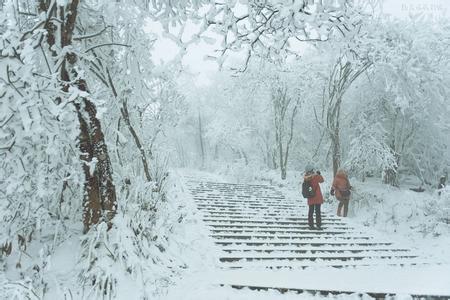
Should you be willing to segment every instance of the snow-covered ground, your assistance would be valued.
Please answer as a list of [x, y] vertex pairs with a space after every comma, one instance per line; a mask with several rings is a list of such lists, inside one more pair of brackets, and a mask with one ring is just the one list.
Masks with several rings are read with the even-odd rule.
[[[185, 294], [185, 299], [293, 299], [294, 294], [299, 295], [292, 291], [284, 295], [276, 290], [262, 291], [256, 291], [246, 288], [238, 290], [219, 286], [221, 284], [268, 287], [292, 289], [300, 289], [306, 291], [299, 299], [322, 298], [328, 298], [332, 296], [313, 296], [310, 292], [316, 290], [347, 291], [351, 294], [362, 294], [367, 291], [396, 294], [397, 299], [410, 299], [406, 296], [410, 294], [421, 295], [448, 295], [450, 291], [449, 267], [433, 266], [420, 267], [402, 269], [395, 267], [376, 267], [352, 269], [340, 269], [330, 268], [296, 271], [218, 271], [211, 273], [193, 274], [169, 294], [169, 299], [181, 299], [181, 295]], [[339, 295], [332, 298], [341, 298], [352, 297], [348, 295]]]
[[[205, 227], [198, 224], [199, 220], [193, 201], [189, 200], [179, 176], [174, 172], [167, 183], [168, 191], [166, 200], [157, 204], [158, 215], [144, 213], [135, 200], [125, 203], [114, 219], [114, 225], [107, 235], [104, 227], [100, 226], [85, 235], [81, 234], [80, 224], [71, 224], [72, 228], [65, 228], [66, 235], [61, 236], [57, 227], [51, 232], [41, 232], [33, 242], [28, 244], [20, 256], [16, 254], [0, 258], [4, 268], [0, 273], [0, 299], [20, 300], [25, 299], [87, 299], [103, 299], [101, 284], [106, 288], [111, 287], [112, 293], [108, 291], [107, 298], [116, 299], [167, 299], [167, 290], [178, 282], [180, 277], [189, 277], [197, 272], [205, 273], [215, 268], [216, 260], [214, 256], [211, 241], [206, 238]], [[148, 222], [147, 227], [140, 230], [147, 230], [149, 242], [137, 232], [132, 232], [138, 218]], [[141, 196], [136, 194], [132, 198], [137, 200]], [[49, 245], [53, 245], [52, 249], [45, 248]]]
[[[436, 189], [419, 193], [412, 191], [407, 185], [397, 188], [382, 184], [380, 179], [369, 178], [365, 183], [354, 178], [350, 178], [353, 189], [352, 198], [350, 202], [348, 220], [362, 225], [409, 247], [423, 252], [424, 256], [432, 256], [438, 261], [450, 261], [450, 255], [447, 250], [450, 243], [450, 190], [448, 189], [442, 192], [442, 196], [438, 196]], [[278, 185], [288, 197], [298, 198], [300, 202], [304, 200], [301, 196], [299, 187], [302, 181], [301, 172], [293, 172], [289, 174], [287, 180], [282, 181], [277, 172], [261, 172], [254, 176], [236, 176], [236, 172], [225, 176], [229, 181], [234, 178], [243, 182], [267, 182]], [[331, 172], [324, 172], [325, 183], [321, 184], [325, 199], [323, 211], [331, 213], [335, 213], [338, 203], [336, 199], [329, 194], [332, 178]]]
[[[323, 298], [346, 299], [359, 298], [358, 294], [349, 294], [330, 296], [313, 295], [308, 293], [298, 294], [293, 292], [281, 293], [275, 290], [263, 291], [256, 291], [245, 288], [239, 290], [221, 286], [220, 282], [233, 285], [259, 286], [258, 285], [307, 290], [323, 289], [360, 292], [367, 291], [390, 293], [396, 293], [396, 299], [410, 299], [409, 294], [450, 295], [450, 256], [446, 251], [450, 244], [449, 225], [444, 223], [440, 214], [429, 215], [432, 208], [447, 200], [438, 197], [435, 193], [418, 193], [404, 189], [389, 187], [375, 181], [362, 182], [352, 181], [354, 188], [353, 199], [351, 203], [348, 221], [359, 226], [365, 226], [367, 230], [413, 250], [433, 263], [428, 265], [404, 268], [392, 267], [348, 268], [341, 269], [327, 268], [312, 268], [296, 271], [230, 271], [218, 270], [217, 265], [208, 270], [199, 268], [195, 271], [187, 271], [175, 285], [171, 287], [165, 299], [300, 299]], [[221, 175], [189, 170], [182, 170], [177, 173], [186, 178], [195, 178], [206, 181], [260, 183], [270, 183], [279, 187], [288, 198], [304, 201], [298, 189], [301, 178], [301, 173], [290, 174], [286, 181], [279, 180], [278, 173], [260, 172], [257, 176], [244, 172], [225, 172]], [[328, 194], [331, 176], [325, 175], [326, 181], [322, 186], [327, 202], [323, 205], [325, 212], [334, 213], [338, 202]], [[217, 249], [210, 245], [209, 254], [210, 258], [217, 255]], [[188, 201], [192, 201], [187, 191], [183, 188], [184, 198]], [[201, 222], [195, 222], [199, 231], [202, 226]], [[197, 214], [193, 213], [189, 217], [198, 218]]]
[[[406, 269], [385, 267], [335, 269], [331, 268], [311, 268], [295, 271], [232, 271], [220, 269], [218, 261], [219, 250], [208, 236], [207, 229], [185, 184], [187, 179], [192, 178], [202, 181], [262, 183], [275, 185], [290, 199], [304, 200], [299, 193], [300, 173], [289, 174], [287, 181], [280, 181], [277, 173], [265, 172], [254, 173], [247, 171], [218, 174], [191, 170], [172, 170], [168, 188], [168, 197], [166, 202], [160, 206], [160, 216], [151, 227], [159, 242], [149, 249], [148, 258], [145, 262], [130, 259], [139, 259], [138, 255], [130, 255], [128, 261], [114, 262], [105, 255], [101, 264], [104, 275], [113, 274], [117, 284], [113, 299], [138, 299], [142, 298], [166, 300], [185, 299], [199, 300], [222, 299], [257, 299], [261, 300], [326, 298], [341, 299], [360, 299], [358, 294], [345, 294], [333, 296], [324, 296], [291, 292], [281, 293], [275, 290], [257, 291], [246, 288], [238, 290], [221, 284], [239, 284], [250, 286], [258, 285], [307, 290], [323, 289], [358, 292], [366, 291], [396, 293], [396, 299], [410, 299], [408, 293], [423, 294], [450, 294], [450, 256], [447, 250], [450, 243], [450, 225], [445, 223], [445, 212], [442, 208], [447, 205], [448, 195], [438, 196], [431, 192], [418, 193], [404, 189], [392, 188], [372, 180], [364, 183], [353, 180], [354, 191], [348, 221], [359, 226], [365, 226], [368, 231], [408, 248], [436, 264], [412, 267]], [[80, 229], [72, 228], [74, 234], [63, 237], [48, 234], [42, 236], [55, 239], [55, 249], [50, 257], [40, 247], [38, 243], [31, 244], [22, 258], [9, 257], [5, 269], [0, 275], [0, 295], [5, 299], [98, 299], [93, 295], [81, 293], [79, 275], [84, 266], [80, 265], [80, 255], [83, 251], [78, 238]], [[123, 223], [128, 217], [118, 215], [115, 221], [115, 230], [108, 238], [108, 245], [123, 243], [116, 252], [125, 254], [132, 248], [127, 227]], [[326, 200], [324, 212], [333, 214], [337, 204], [336, 200], [328, 194], [331, 176], [325, 171], [325, 182], [322, 186]], [[48, 288], [35, 290], [30, 284], [32, 276], [39, 276]], [[141, 273], [128, 274], [122, 262], [133, 266], [142, 265]], [[30, 274], [20, 273], [14, 265], [19, 260], [26, 269], [33, 270]], [[41, 257], [38, 261], [30, 257]], [[99, 239], [103, 238], [99, 232]]]

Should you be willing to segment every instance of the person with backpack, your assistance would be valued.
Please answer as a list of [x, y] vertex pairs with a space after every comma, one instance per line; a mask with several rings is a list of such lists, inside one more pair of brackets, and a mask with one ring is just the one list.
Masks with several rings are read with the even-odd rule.
[[[347, 217], [349, 203], [351, 192], [351, 188], [347, 173], [341, 169], [337, 171], [337, 172], [332, 185], [331, 191], [331, 195], [335, 195], [336, 198], [339, 202], [337, 210], [337, 216]], [[341, 212], [343, 208], [343, 213]]]
[[[304, 198], [307, 198], [307, 203], [309, 207], [308, 216], [308, 224], [310, 229], [313, 230], [315, 229], [321, 230], [321, 204], [324, 202], [320, 187], [320, 183], [324, 183], [324, 179], [321, 175], [320, 171], [315, 172], [312, 166], [308, 165], [305, 169], [304, 180], [302, 186], [302, 194]], [[316, 217], [316, 228], [314, 226], [314, 220], [313, 218], [314, 212]]]

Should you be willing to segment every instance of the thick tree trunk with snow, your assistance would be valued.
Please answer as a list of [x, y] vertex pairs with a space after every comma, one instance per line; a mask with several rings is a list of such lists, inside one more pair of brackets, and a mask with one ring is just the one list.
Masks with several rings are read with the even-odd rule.
[[84, 232], [87, 232], [92, 225], [100, 222], [103, 216], [109, 228], [117, 209], [115, 187], [112, 180], [112, 170], [107, 148], [101, 126], [100, 122], [96, 117], [96, 110], [95, 106], [91, 101], [84, 99], [82, 105], [77, 105], [77, 112], [80, 125], [80, 141], [79, 145], [81, 153], [80, 159], [83, 161], [83, 169], [85, 176], [83, 206], [83, 218]]
[[[103, 220], [108, 223], [108, 229], [112, 224], [112, 220], [116, 212], [117, 205], [116, 192], [112, 177], [112, 169], [108, 151], [105, 140], [100, 121], [97, 117], [97, 110], [95, 104], [87, 98], [82, 98], [74, 102], [76, 109], [80, 127], [79, 142], [79, 146], [81, 154], [80, 158], [83, 164], [82, 168], [85, 176], [83, 203], [83, 218], [84, 232], [87, 232], [91, 226], [98, 223]], [[63, 48], [71, 45], [76, 22], [79, 0], [73, 0], [65, 6], [56, 6], [55, 2], [51, 7], [49, 2], [41, 0], [39, 4], [39, 9], [46, 12], [49, 17], [54, 14], [59, 16], [61, 24], [59, 23], [61, 48]], [[65, 56], [60, 69], [60, 76], [62, 83], [62, 91], [68, 92], [70, 85], [75, 85], [80, 91], [88, 92], [88, 87], [86, 81], [79, 79], [74, 83], [70, 83], [78, 74], [72, 69], [78, 58], [74, 53], [69, 52]], [[49, 22], [47, 28], [47, 40], [51, 48], [58, 39], [56, 37], [58, 25]]]

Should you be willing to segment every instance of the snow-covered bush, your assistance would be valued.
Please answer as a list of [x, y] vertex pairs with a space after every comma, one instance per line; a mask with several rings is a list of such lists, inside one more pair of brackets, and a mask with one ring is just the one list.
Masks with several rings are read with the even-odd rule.
[[432, 193], [426, 191], [421, 193], [397, 188], [384, 185], [371, 179], [363, 183], [353, 180], [352, 184], [354, 188], [351, 199], [349, 215], [367, 226], [376, 228], [391, 234], [398, 233], [405, 236], [416, 234], [423, 237], [432, 238], [438, 236], [450, 234], [449, 209], [449, 189], [443, 189], [440, 197], [436, 191]]
[[0, 274], [0, 298], [4, 299], [19, 300], [25, 299], [36, 300], [42, 299], [37, 295], [33, 289], [33, 285], [31, 280], [10, 281], [5, 278], [3, 274]]
[[[144, 178], [140, 180], [134, 180], [131, 185], [124, 185], [119, 194], [123, 200], [118, 209], [113, 228], [108, 231], [104, 223], [97, 226], [82, 238], [82, 250], [79, 258], [80, 264], [78, 271], [79, 282], [83, 288], [83, 299], [122, 299], [130, 296], [130, 290], [137, 299], [151, 299], [162, 297], [177, 276], [192, 264], [201, 265], [196, 255], [202, 255], [204, 250], [195, 248], [195, 243], [188, 246], [195, 239], [199, 239], [201, 231], [187, 235], [182, 234], [185, 227], [189, 228], [188, 222], [192, 222], [192, 210], [183, 193], [177, 173], [164, 179], [166, 188], [162, 190], [158, 190], [155, 184], [146, 182]], [[179, 256], [183, 252], [185, 256]]]
[[396, 159], [391, 149], [385, 142], [384, 130], [379, 123], [369, 124], [367, 116], [365, 113], [361, 113], [353, 130], [353, 136], [350, 143], [350, 148], [347, 155], [347, 159], [344, 165], [344, 167], [356, 175], [360, 175], [362, 180], [364, 181], [367, 174], [374, 173], [381, 174], [382, 170], [396, 168]]
[[15, 16], [15, 6], [9, 0], [0, 13], [0, 23], [1, 33], [0, 37], [1, 51], [0, 89], [1, 93], [0, 111], [0, 225], [2, 229], [0, 233], [0, 256], [11, 255], [10, 260], [32, 273], [33, 265], [21, 264], [21, 257], [27, 253], [33, 241], [41, 241], [49, 234], [48, 229], [52, 229], [54, 248], [61, 239], [61, 231], [65, 230], [70, 223], [81, 221], [81, 200], [83, 192], [83, 178], [77, 139], [79, 135], [78, 117], [73, 103], [76, 98], [87, 94], [73, 87], [63, 91], [57, 78], [41, 72], [46, 66], [44, 57], [35, 49], [36, 45], [34, 39], [26, 39], [19, 25], [20, 20]]
[[434, 192], [434, 196], [428, 204], [426, 208], [426, 213], [431, 217], [436, 218], [440, 222], [442, 222], [446, 224], [450, 224], [450, 187], [445, 187], [445, 188]]

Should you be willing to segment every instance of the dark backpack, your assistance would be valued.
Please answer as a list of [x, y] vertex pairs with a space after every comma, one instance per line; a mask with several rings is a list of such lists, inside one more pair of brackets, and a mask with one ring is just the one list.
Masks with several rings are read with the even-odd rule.
[[302, 184], [302, 193], [303, 197], [309, 199], [309, 198], [313, 198], [315, 196], [315, 192], [311, 184], [311, 181], [304, 181]]
[[351, 191], [349, 190], [342, 190], [344, 191], [340, 191], [342, 197], [346, 198], [350, 197], [351, 193]]

